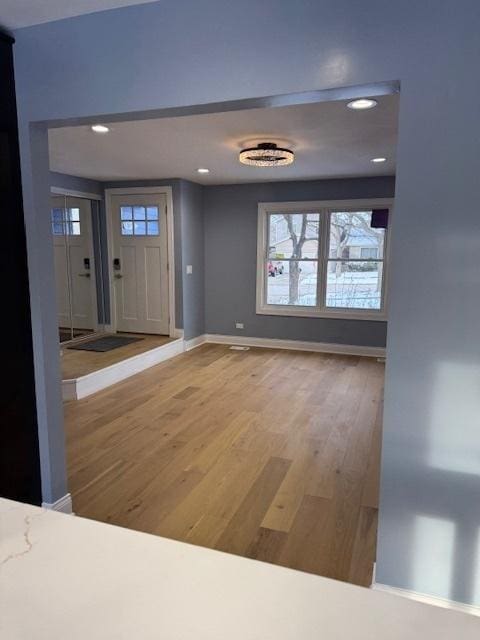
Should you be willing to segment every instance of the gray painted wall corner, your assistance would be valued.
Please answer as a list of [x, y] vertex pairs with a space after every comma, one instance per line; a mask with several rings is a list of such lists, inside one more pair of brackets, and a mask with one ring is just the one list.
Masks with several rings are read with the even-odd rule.
[[[184, 339], [188, 340], [201, 335], [205, 332], [205, 285], [204, 262], [204, 223], [203, 200], [203, 186], [189, 181], [181, 180], [181, 212], [183, 296]], [[187, 266], [192, 266], [192, 274], [187, 273]]]

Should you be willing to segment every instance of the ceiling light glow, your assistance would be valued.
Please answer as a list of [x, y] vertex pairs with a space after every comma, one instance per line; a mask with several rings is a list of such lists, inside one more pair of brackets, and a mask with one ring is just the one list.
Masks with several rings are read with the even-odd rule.
[[377, 100], [365, 98], [360, 98], [362, 99], [357, 99], [350, 102], [346, 105], [351, 109], [356, 110], [365, 110], [370, 109], [378, 105]]
[[209, 169], [207, 168], [198, 168], [197, 171], [198, 173], [203, 174], [207, 174], [209, 173]]
[[381, 163], [386, 162], [387, 158], [383, 157], [376, 157], [371, 159], [371, 162], [376, 163]]
[[96, 124], [91, 126], [91, 130], [96, 133], [107, 133], [110, 131], [109, 127], [106, 126], [101, 124]]

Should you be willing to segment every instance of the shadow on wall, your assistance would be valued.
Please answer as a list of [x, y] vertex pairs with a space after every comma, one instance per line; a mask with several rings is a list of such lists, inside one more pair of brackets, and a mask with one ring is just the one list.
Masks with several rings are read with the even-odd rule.
[[[396, 524], [395, 532], [390, 529], [384, 537], [380, 531], [379, 547], [382, 569], [381, 575], [377, 575], [377, 582], [480, 607], [480, 421], [472, 422], [471, 415], [479, 415], [476, 409], [480, 395], [480, 365], [473, 362], [446, 361], [425, 368], [424, 377], [432, 381], [430, 397], [416, 398], [414, 388], [409, 391], [414, 403], [422, 403], [427, 428], [415, 431], [413, 426], [406, 424], [394, 434], [385, 433], [384, 448], [389, 465], [388, 472], [382, 476], [382, 496], [389, 496], [380, 506], [385, 517]], [[403, 549], [406, 554], [399, 558], [398, 549]]]

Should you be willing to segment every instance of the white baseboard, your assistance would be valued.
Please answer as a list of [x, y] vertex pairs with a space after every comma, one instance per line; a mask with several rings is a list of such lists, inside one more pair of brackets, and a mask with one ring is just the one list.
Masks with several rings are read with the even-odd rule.
[[354, 345], [347, 345], [335, 343], [327, 343], [308, 341], [303, 341], [253, 337], [213, 334], [204, 334], [204, 336], [200, 336], [189, 342], [196, 342], [189, 348], [194, 348], [204, 343], [231, 344], [245, 346], [281, 349], [296, 350], [313, 352], [381, 358], [385, 358], [386, 349], [381, 347], [362, 346]]
[[185, 351], [189, 351], [207, 342], [205, 334], [199, 336], [189, 340], [186, 340], [184, 343], [185, 347]]
[[105, 368], [75, 379], [67, 379], [62, 381], [62, 395], [64, 400], [76, 400], [81, 399], [119, 382], [161, 362], [207, 343], [305, 351], [380, 358], [385, 357], [385, 348], [291, 340], [212, 334], [204, 334], [186, 341], [180, 338]]
[[371, 587], [373, 590], [381, 591], [431, 605], [449, 609], [476, 616], [480, 616], [480, 606], [466, 604], [434, 596], [400, 588], [386, 585], [374, 582]]
[[67, 379], [62, 381], [62, 397], [63, 401], [73, 400], [77, 400], [77, 379]]
[[173, 336], [170, 337], [173, 337], [178, 338], [182, 338], [183, 340], [184, 334], [184, 330], [180, 328], [175, 328], [173, 331]]
[[134, 356], [105, 368], [75, 379], [62, 380], [62, 395], [64, 400], [76, 400], [81, 399], [119, 382], [164, 361], [182, 353], [184, 349], [184, 342], [181, 338]]
[[72, 505], [72, 501], [71, 494], [67, 492], [67, 494], [53, 503], [49, 503], [43, 502], [42, 507], [44, 508], [61, 512], [68, 514], [72, 514], [73, 512]]

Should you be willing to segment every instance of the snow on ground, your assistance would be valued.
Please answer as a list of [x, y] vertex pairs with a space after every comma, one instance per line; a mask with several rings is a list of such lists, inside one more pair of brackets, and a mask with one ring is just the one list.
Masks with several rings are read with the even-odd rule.
[[[366, 309], [380, 309], [381, 293], [378, 289], [378, 271], [345, 271], [337, 277], [335, 273], [329, 273], [327, 279], [327, 307]], [[289, 283], [289, 274], [285, 273], [267, 278], [268, 292], [268, 304], [288, 305]], [[314, 306], [316, 302], [317, 277], [316, 272], [306, 273], [302, 272], [300, 276], [298, 305]]]

